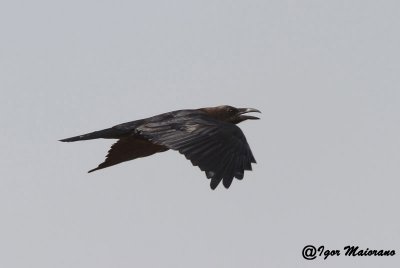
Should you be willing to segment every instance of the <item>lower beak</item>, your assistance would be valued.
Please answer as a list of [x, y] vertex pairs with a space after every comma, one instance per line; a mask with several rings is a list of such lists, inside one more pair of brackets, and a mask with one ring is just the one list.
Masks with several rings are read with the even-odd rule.
[[247, 120], [245, 119], [251, 119], [255, 120], [256, 119], [260, 119], [260, 118], [253, 116], [247, 115], [243, 115], [247, 113], [254, 112], [260, 113], [262, 112], [257, 109], [251, 108], [240, 108], [239, 111], [240, 118]]

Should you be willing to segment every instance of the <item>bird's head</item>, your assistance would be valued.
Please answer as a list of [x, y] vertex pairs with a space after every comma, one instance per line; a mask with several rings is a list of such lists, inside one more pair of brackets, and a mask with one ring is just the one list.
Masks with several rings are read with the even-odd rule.
[[226, 105], [221, 106], [200, 109], [206, 112], [210, 116], [218, 120], [235, 124], [237, 124], [248, 119], [259, 119], [258, 117], [247, 115], [247, 113], [254, 112], [262, 113], [257, 109], [251, 108], [238, 108]]

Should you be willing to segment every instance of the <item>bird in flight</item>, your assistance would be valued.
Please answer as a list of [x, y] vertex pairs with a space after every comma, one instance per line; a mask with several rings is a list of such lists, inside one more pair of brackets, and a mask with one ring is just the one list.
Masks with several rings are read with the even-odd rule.
[[213, 190], [222, 182], [225, 188], [229, 188], [234, 178], [243, 179], [245, 170], [252, 170], [252, 163], [257, 163], [243, 133], [236, 124], [249, 119], [260, 119], [257, 117], [246, 114], [250, 112], [261, 112], [252, 108], [237, 108], [225, 105], [220, 106], [196, 109], [179, 110], [166, 113], [147, 118], [120, 124], [109, 128], [61, 140], [63, 142], [70, 142], [103, 138], [108, 139], [119, 139], [111, 147], [104, 162], [87, 172], [91, 172], [118, 164], [127, 161], [165, 151], [170, 149], [178, 151], [191, 161], [194, 166], [198, 166], [210, 180], [210, 186]]

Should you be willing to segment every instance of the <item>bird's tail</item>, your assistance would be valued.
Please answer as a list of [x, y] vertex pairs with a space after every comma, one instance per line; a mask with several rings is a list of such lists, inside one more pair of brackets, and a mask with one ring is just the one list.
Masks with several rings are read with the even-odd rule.
[[124, 133], [120, 130], [113, 128], [107, 128], [109, 129], [105, 129], [89, 133], [60, 140], [62, 142], [71, 142], [84, 140], [88, 140], [101, 138], [110, 139], [117, 139], [121, 137]]

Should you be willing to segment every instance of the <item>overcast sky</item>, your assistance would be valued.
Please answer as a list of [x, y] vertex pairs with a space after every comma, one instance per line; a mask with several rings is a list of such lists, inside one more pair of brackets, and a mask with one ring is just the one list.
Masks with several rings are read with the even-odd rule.
[[[0, 183], [0, 267], [22, 267], [59, 268], [116, 267], [400, 267], [399, 191], [400, 181], [400, 34], [400, 5], [398, 1], [210, 1], [6, 1], [0, 2], [0, 160], [2, 164]], [[246, 172], [243, 182], [235, 180], [229, 190], [220, 187], [212, 191], [204, 174], [178, 153], [172, 151], [129, 162], [90, 174], [85, 173], [102, 162], [113, 140], [99, 140], [64, 144], [56, 140], [177, 109], [213, 106], [221, 104], [257, 108], [263, 111], [262, 120], [240, 123], [257, 161], [252, 172]], [[395, 257], [319, 257], [312, 261], [303, 260], [302, 249], [309, 244], [342, 250], [347, 244], [372, 249], [396, 249]]]

